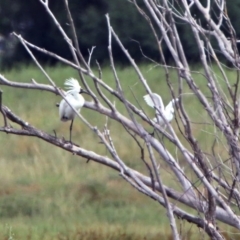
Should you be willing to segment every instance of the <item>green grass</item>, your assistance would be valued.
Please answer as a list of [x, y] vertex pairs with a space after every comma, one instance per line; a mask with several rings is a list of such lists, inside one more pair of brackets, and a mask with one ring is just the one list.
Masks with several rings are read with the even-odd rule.
[[[118, 173], [92, 162], [86, 163], [86, 160], [54, 147], [38, 139], [8, 135], [1, 132], [0, 143], [1, 148], [0, 165], [0, 239], [28, 239], [32, 240], [53, 239], [127, 239], [132, 240], [151, 239], [171, 239], [170, 228], [167, 218], [165, 209], [133, 188], [121, 178]], [[0, 87], [4, 90], [3, 103], [15, 112], [23, 119], [35, 126], [49, 133], [56, 131], [58, 136], [69, 137], [69, 123], [61, 123], [58, 118], [58, 110], [54, 104], [60, 101], [60, 97], [46, 92]], [[148, 174], [141, 160], [138, 147], [124, 131], [120, 124], [108, 120], [114, 143], [124, 161], [130, 166]], [[140, 104], [149, 117], [154, 117], [154, 111], [144, 104], [142, 97], [145, 92], [134, 71], [129, 68], [117, 68], [119, 76], [125, 96], [135, 104]], [[105, 147], [99, 143], [95, 135], [77, 118], [74, 125], [73, 141], [85, 148], [103, 154], [107, 154]], [[165, 72], [161, 69], [142, 66], [141, 69], [151, 88], [162, 95], [164, 103], [168, 103], [171, 99], [165, 79]], [[10, 80], [22, 82], [30, 82], [32, 78], [41, 83], [49, 83], [40, 71], [32, 66], [23, 66], [19, 69], [4, 73]], [[184, 102], [189, 115], [197, 122], [203, 121], [209, 121], [201, 106], [193, 95], [185, 95]], [[71, 77], [78, 78], [77, 72], [69, 68], [60, 66], [53, 68], [47, 67], [46, 70], [57, 85], [63, 87], [64, 79]], [[193, 124], [194, 134], [206, 152], [211, 150], [209, 143], [212, 137], [206, 138], [206, 130], [211, 137], [211, 127]], [[100, 129], [104, 127], [105, 117], [87, 109], [81, 111], [83, 116]], [[179, 230], [181, 227], [183, 239], [191, 239], [199, 236], [198, 229], [178, 220]], [[177, 180], [168, 173], [167, 168], [158, 156], [157, 161], [161, 162], [163, 180], [168, 182], [168, 186], [179, 187]], [[109, 68], [105, 67], [103, 71], [103, 79], [113, 87], [115, 86], [114, 78]], [[201, 89], [207, 93], [206, 81], [200, 74], [194, 74], [195, 80]], [[170, 77], [173, 88], [177, 94], [178, 83], [175, 72], [171, 70]], [[116, 101], [116, 105], [119, 111], [126, 114], [126, 110], [122, 104]], [[174, 146], [165, 141], [172, 154], [176, 154]], [[228, 71], [229, 78], [234, 80], [236, 73]], [[189, 88], [184, 83], [184, 92], [190, 92]], [[139, 120], [150, 132], [151, 129], [143, 121]], [[177, 131], [176, 123], [172, 124]], [[134, 99], [133, 92], [138, 101]], [[89, 79], [89, 85], [93, 85]], [[226, 151], [222, 150], [223, 156]]]

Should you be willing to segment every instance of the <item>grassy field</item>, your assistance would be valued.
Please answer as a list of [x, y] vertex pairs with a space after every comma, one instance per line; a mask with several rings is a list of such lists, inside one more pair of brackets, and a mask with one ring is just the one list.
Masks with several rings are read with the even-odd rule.
[[[119, 177], [118, 173], [92, 162], [86, 163], [86, 160], [75, 156], [54, 147], [38, 139], [8, 135], [1, 133], [0, 138], [1, 153], [0, 158], [0, 239], [27, 239], [32, 240], [73, 239], [96, 240], [105, 239], [126, 239], [131, 240], [152, 239], [171, 239], [170, 230], [165, 210], [158, 204], [135, 190]], [[56, 131], [58, 136], [69, 137], [69, 123], [60, 122], [55, 104], [60, 101], [60, 97], [46, 92], [0, 87], [4, 90], [3, 103], [31, 124], [49, 133]], [[109, 124], [114, 142], [121, 156], [128, 165], [146, 173], [137, 147], [125, 133], [120, 125], [110, 120]], [[125, 94], [133, 103], [137, 104], [131, 91], [133, 91], [140, 104], [150, 117], [154, 117], [154, 111], [145, 105], [142, 98], [145, 92], [133, 70], [129, 68], [119, 68], [118, 72]], [[73, 141], [85, 148], [99, 153], [106, 154], [106, 149], [99, 143], [95, 136], [80, 120], [76, 118], [74, 128]], [[162, 95], [165, 104], [169, 102], [171, 98], [165, 79], [165, 73], [162, 69], [142, 66], [141, 69], [151, 88]], [[32, 78], [41, 83], [48, 83], [40, 71], [32, 66], [22, 66], [22, 67], [3, 74], [12, 81], [30, 82]], [[45, 69], [57, 85], [63, 87], [64, 78], [77, 77], [77, 72], [69, 68], [60, 66]], [[198, 122], [202, 120], [207, 121], [207, 117], [193, 95], [186, 95], [184, 102], [191, 117]], [[204, 236], [198, 229], [179, 220], [178, 224], [182, 234], [182, 239], [192, 239]], [[81, 113], [94, 125], [103, 128], [106, 118], [84, 108]], [[209, 147], [205, 131], [211, 133], [207, 125], [200, 128], [196, 123], [194, 127], [195, 135], [201, 144], [207, 151]], [[107, 66], [103, 70], [103, 79], [111, 85], [115, 86], [113, 75]], [[205, 79], [200, 75], [196, 73], [196, 80], [203, 91], [207, 92]], [[178, 187], [177, 181], [166, 171], [164, 177], [170, 185]], [[178, 85], [175, 73], [170, 71], [170, 77], [173, 88], [177, 91]], [[125, 112], [124, 106], [116, 101], [116, 106], [121, 112]], [[235, 79], [235, 72], [228, 72], [229, 79]], [[169, 144], [169, 149], [174, 154], [174, 148]], [[185, 92], [190, 92], [185, 85]], [[176, 129], [176, 123], [172, 123]]]

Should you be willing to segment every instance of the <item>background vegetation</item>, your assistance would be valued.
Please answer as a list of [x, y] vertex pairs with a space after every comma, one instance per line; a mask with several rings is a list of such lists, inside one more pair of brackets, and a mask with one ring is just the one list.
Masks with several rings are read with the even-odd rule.
[[[82, 159], [59, 149], [54, 148], [42, 141], [34, 138], [22, 137], [1, 134], [0, 143], [1, 148], [0, 163], [0, 239], [29, 239], [33, 240], [54, 239], [127, 239], [131, 240], [152, 239], [171, 239], [171, 232], [165, 210], [158, 204], [152, 201], [129, 186], [117, 173], [90, 161], [89, 163]], [[52, 134], [55, 129], [58, 136], [69, 137], [69, 124], [60, 122], [58, 116], [58, 109], [54, 106], [61, 98], [49, 93], [37, 91], [29, 91], [4, 87], [3, 101], [13, 110], [24, 119], [28, 119], [31, 124]], [[146, 171], [140, 158], [138, 148], [132, 141], [128, 141], [129, 137], [116, 123], [110, 121], [109, 124], [114, 142], [122, 156], [129, 165], [140, 171]], [[124, 90], [129, 99], [136, 102], [130, 88], [132, 88], [139, 103], [150, 117], [154, 116], [154, 111], [144, 104], [142, 97], [144, 93], [142, 87], [137, 85], [137, 79], [133, 70], [129, 68], [118, 68], [119, 77], [122, 81]], [[94, 136], [80, 120], [76, 118], [73, 137], [74, 141], [85, 148], [101, 153], [107, 152], [103, 145], [95, 143]], [[164, 75], [163, 70], [144, 65], [141, 68], [151, 87], [155, 86], [155, 91], [161, 93], [165, 105], [170, 99], [167, 86], [164, 82], [159, 84]], [[23, 82], [33, 78], [42, 83], [47, 82], [38, 69], [32, 66], [23, 66], [20, 68], [5, 72], [5, 76], [12, 80]], [[63, 86], [63, 80], [69, 76], [77, 77], [77, 73], [69, 68], [60, 66], [54, 68], [48, 67], [46, 70], [58, 86]], [[194, 95], [186, 95], [184, 102], [192, 119], [198, 121], [202, 117], [200, 104], [196, 101]], [[201, 231], [185, 222], [179, 221], [178, 226], [183, 239], [199, 239], [199, 234], [204, 237]], [[81, 113], [94, 124], [102, 128], [106, 118], [84, 108]], [[211, 132], [209, 139], [205, 138], [204, 128], [200, 129], [196, 123], [194, 130], [198, 139], [205, 147], [206, 151], [210, 151]], [[178, 183], [172, 178], [163, 162], [159, 157], [158, 161], [166, 171], [162, 171], [164, 179], [168, 179], [172, 186], [177, 187]], [[110, 84], [113, 80], [112, 74], [109, 68], [105, 67], [103, 71], [104, 80]], [[205, 90], [205, 85], [200, 74], [196, 74], [196, 82], [202, 82], [201, 87]], [[174, 72], [170, 72], [171, 83], [176, 85]], [[223, 232], [235, 234], [235, 230], [223, 228]], [[234, 78], [235, 72], [227, 71], [230, 80]], [[123, 106], [119, 105], [118, 110], [125, 111]], [[174, 147], [171, 154], [176, 154]], [[175, 121], [172, 125], [177, 128]], [[202, 71], [196, 67], [195, 71]]]
[[[147, 56], [153, 59], [160, 61], [160, 57], [154, 40], [153, 34], [149, 30], [146, 20], [140, 15], [129, 1], [117, 0], [113, 1], [103, 0], [70, 0], [69, 5], [75, 24], [80, 45], [83, 55], [88, 56], [88, 51], [92, 46], [96, 46], [93, 56], [93, 62], [96, 58], [101, 63], [108, 61], [107, 42], [107, 28], [105, 14], [109, 12], [112, 25], [116, 30], [124, 45], [129, 51], [134, 59], [141, 63], [145, 60], [140, 50], [139, 45]], [[67, 58], [71, 59], [71, 55], [64, 41], [60, 36], [54, 25], [46, 14], [44, 7], [40, 4], [38, 0], [11, 0], [11, 4], [5, 0], [0, 0], [0, 59], [2, 67], [10, 67], [19, 63], [31, 61], [25, 50], [23, 48], [10, 33], [14, 31], [21, 35], [27, 40], [41, 47]], [[191, 30], [187, 27], [185, 23], [180, 20], [175, 23], [177, 23], [178, 31], [189, 62], [197, 63], [199, 60], [199, 54]], [[240, 4], [240, 0], [226, 1], [229, 16], [236, 33], [236, 37], [240, 38], [239, 20]], [[64, 28], [68, 32], [70, 31], [63, 0], [61, 1], [49, 1], [50, 8]], [[122, 64], [126, 64], [127, 62], [125, 57], [120, 50], [117, 44], [113, 43], [114, 55], [116, 56], [115, 61]], [[43, 54], [36, 52], [36, 56], [40, 59], [42, 63], [54, 64], [56, 61]], [[163, 43], [162, 49], [167, 61], [171, 61], [171, 56]], [[192, 10], [196, 18], [204, 24], [204, 20], [200, 16], [193, 5]], [[179, 0], [174, 2], [180, 12], [182, 8]], [[212, 6], [212, 16], [214, 17], [217, 9]], [[223, 32], [228, 30], [224, 22], [222, 28]], [[139, 0], [139, 6], [145, 9], [142, 2]], [[220, 51], [216, 52], [221, 56]], [[222, 57], [221, 61], [226, 61]]]

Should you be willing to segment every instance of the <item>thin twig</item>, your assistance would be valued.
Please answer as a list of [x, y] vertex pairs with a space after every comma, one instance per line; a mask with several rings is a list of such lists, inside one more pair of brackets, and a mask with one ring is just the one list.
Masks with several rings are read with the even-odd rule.
[[4, 127], [7, 127], [7, 120], [5, 112], [2, 106], [2, 98], [3, 92], [0, 88], [0, 112], [2, 113], [4, 122]]

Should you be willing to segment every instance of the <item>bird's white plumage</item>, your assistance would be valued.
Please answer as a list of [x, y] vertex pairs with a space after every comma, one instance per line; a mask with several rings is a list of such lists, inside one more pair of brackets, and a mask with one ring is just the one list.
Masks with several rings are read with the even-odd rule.
[[151, 107], [156, 109], [156, 117], [152, 120], [157, 123], [161, 126], [165, 126], [166, 124], [162, 116], [164, 116], [164, 117], [167, 122], [171, 122], [174, 116], [174, 105], [178, 102], [178, 98], [171, 100], [168, 105], [164, 108], [164, 107], [161, 96], [155, 93], [152, 93], [151, 96], [148, 94], [143, 97], [146, 103]]
[[85, 101], [82, 95], [80, 94], [81, 88], [77, 80], [72, 78], [66, 80], [64, 85], [65, 85], [68, 90], [66, 93], [66, 98], [71, 105], [71, 106], [64, 100], [66, 99], [62, 99], [59, 106], [59, 115], [61, 120], [64, 121], [73, 120], [76, 114], [72, 107], [78, 111], [78, 113], [83, 106], [85, 102]]
[[164, 109], [164, 107], [162, 99], [158, 94], [154, 93], [152, 93], [151, 96], [148, 94], [143, 97], [145, 101], [150, 107], [155, 108], [155, 107], [160, 109]]
[[85, 100], [81, 94], [81, 88], [77, 80], [72, 78], [69, 79], [67, 79], [64, 84], [66, 87], [67, 91], [65, 96], [66, 100], [64, 99], [62, 99], [59, 105], [59, 116], [61, 121], [67, 121], [71, 120], [70, 131], [70, 143], [71, 141], [71, 136], [73, 121], [76, 114], [77, 113], [73, 110], [75, 109], [78, 113], [83, 106], [85, 102]]
[[174, 105], [179, 101], [177, 97], [176, 99], [171, 100], [167, 106], [166, 105], [165, 110], [167, 113], [170, 112], [174, 113]]

